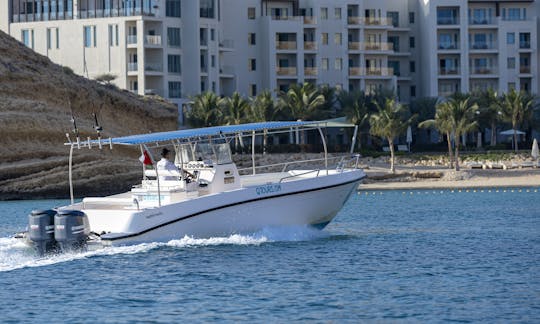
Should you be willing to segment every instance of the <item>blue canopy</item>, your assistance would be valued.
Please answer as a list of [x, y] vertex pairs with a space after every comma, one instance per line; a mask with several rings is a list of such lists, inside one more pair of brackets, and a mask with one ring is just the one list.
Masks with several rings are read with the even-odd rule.
[[[164, 132], [135, 135], [113, 138], [111, 140], [113, 144], [130, 145], [134, 145], [182, 139], [189, 139], [201, 137], [229, 135], [244, 132], [249, 132], [267, 129], [277, 129], [295, 127], [299, 127], [319, 124], [322, 122], [312, 121], [277, 121], [275, 122], [267, 122], [220, 126], [192, 129], [188, 129]], [[102, 144], [108, 144], [109, 140], [101, 139]], [[90, 143], [94, 145], [98, 144], [98, 140], [95, 140]]]

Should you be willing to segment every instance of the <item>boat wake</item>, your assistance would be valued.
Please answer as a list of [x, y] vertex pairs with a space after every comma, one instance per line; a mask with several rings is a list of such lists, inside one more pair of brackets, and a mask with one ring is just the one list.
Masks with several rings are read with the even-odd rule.
[[226, 237], [215, 237], [204, 239], [195, 238], [186, 236], [182, 238], [163, 243], [156, 242], [125, 246], [115, 247], [108, 247], [91, 251], [56, 254], [40, 257], [36, 254], [34, 250], [19, 239], [11, 238], [0, 238], [0, 272], [10, 271], [25, 268], [46, 266], [88, 258], [96, 256], [103, 256], [125, 254], [133, 254], [142, 253], [162, 247], [185, 248], [226, 245], [240, 245], [257, 246], [264, 243], [279, 242], [288, 242], [307, 241], [327, 238], [331, 235], [325, 232], [306, 226], [300, 226], [296, 227], [283, 227], [267, 228], [249, 235], [241, 235], [237, 234]]

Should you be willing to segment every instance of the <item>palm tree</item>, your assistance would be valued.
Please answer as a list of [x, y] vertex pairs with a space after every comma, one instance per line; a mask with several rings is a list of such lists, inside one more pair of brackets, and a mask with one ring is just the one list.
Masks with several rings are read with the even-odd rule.
[[409, 113], [406, 108], [406, 107], [398, 103], [393, 99], [386, 98], [383, 106], [376, 102], [375, 102], [378, 112], [371, 115], [370, 122], [371, 127], [370, 131], [373, 135], [378, 136], [387, 140], [389, 144], [391, 155], [391, 172], [395, 174], [394, 153], [394, 139], [405, 132], [407, 128], [412, 122], [416, 116], [405, 118]]
[[434, 128], [442, 134], [445, 134], [447, 139], [449, 159], [449, 168], [452, 169], [453, 167], [453, 156], [451, 140], [451, 135], [453, 131], [452, 127], [450, 123], [450, 111], [448, 105], [444, 104], [437, 104], [436, 107], [435, 115], [433, 119], [429, 119], [419, 123], [418, 127], [425, 128]]
[[[223, 120], [228, 125], [238, 125], [242, 123], [247, 120], [247, 115], [250, 108], [250, 104], [249, 101], [242, 97], [238, 92], [234, 92], [230, 98], [225, 98], [224, 101], [225, 114]], [[242, 148], [244, 147], [242, 137], [238, 136], [239, 137], [235, 137], [235, 152], [237, 149], [238, 143], [239, 141]]]
[[482, 127], [489, 127], [491, 130], [491, 134], [490, 145], [492, 146], [496, 145], [497, 124], [501, 118], [499, 104], [500, 99], [495, 91], [491, 89], [486, 90], [488, 91], [484, 91], [473, 94], [475, 100], [479, 107], [479, 121]]
[[338, 101], [340, 105], [342, 110], [347, 118], [352, 123], [358, 126], [359, 130], [357, 134], [357, 142], [358, 148], [361, 148], [362, 130], [367, 123], [365, 122], [369, 120], [369, 106], [371, 101], [368, 95], [367, 95], [362, 91], [356, 91], [350, 92], [342, 91], [338, 96]]
[[[251, 104], [248, 110], [247, 116], [249, 121], [254, 122], [262, 122], [269, 121], [274, 119], [277, 111], [276, 110], [275, 104], [271, 94], [269, 91], [264, 91], [251, 100]], [[266, 152], [267, 142], [267, 132], [268, 131], [264, 130], [263, 141], [263, 154], [267, 153]]]
[[[320, 112], [318, 109], [324, 104], [325, 100], [324, 96], [320, 94], [313, 84], [309, 83], [305, 83], [302, 85], [294, 84], [290, 86], [289, 90], [286, 92], [281, 92], [278, 94], [280, 101], [280, 109], [287, 110], [289, 111], [293, 119], [298, 120], [303, 120], [316, 119]], [[304, 132], [301, 132], [301, 143], [305, 145]]]
[[454, 134], [455, 140], [455, 170], [460, 171], [459, 158], [459, 150], [461, 135], [465, 134], [477, 128], [478, 124], [476, 120], [476, 112], [478, 109], [478, 104], [470, 102], [470, 96], [458, 95], [460, 96], [452, 97], [447, 101], [441, 105], [445, 105], [444, 110], [448, 110], [445, 115], [450, 126]]
[[518, 150], [517, 135], [517, 128], [522, 124], [524, 120], [529, 119], [532, 112], [532, 108], [533, 98], [525, 93], [523, 92], [517, 92], [514, 88], [511, 91], [503, 95], [500, 105], [502, 116], [504, 120], [511, 122], [514, 133], [513, 135], [514, 147], [516, 154]]
[[222, 113], [221, 108], [225, 101], [212, 92], [206, 92], [193, 97], [191, 107], [185, 113], [187, 123], [192, 127], [198, 128], [199, 127], [203, 127], [216, 126], [222, 124]]

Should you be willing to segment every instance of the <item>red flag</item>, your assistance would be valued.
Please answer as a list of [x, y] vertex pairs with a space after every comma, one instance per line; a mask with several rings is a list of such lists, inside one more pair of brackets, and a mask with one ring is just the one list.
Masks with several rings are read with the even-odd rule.
[[142, 155], [139, 158], [139, 159], [145, 166], [152, 165], [152, 161], [147, 151], [144, 151]]

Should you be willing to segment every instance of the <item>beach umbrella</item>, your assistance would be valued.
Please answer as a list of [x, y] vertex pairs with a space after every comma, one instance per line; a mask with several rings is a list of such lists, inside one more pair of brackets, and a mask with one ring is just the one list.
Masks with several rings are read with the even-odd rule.
[[536, 139], [537, 138], [534, 138], [532, 148], [531, 155], [535, 160], [538, 159], [539, 155], [539, 148], [538, 143]]
[[[512, 135], [514, 134], [514, 130], [512, 129], [508, 129], [510, 130], [502, 131], [498, 134], [505, 135]], [[526, 134], [525, 132], [518, 130], [516, 130], [516, 134], [518, 135], [522, 135]]]
[[406, 137], [406, 141], [408, 145], [409, 153], [410, 151], [410, 146], [412, 142], [412, 130], [410, 124], [407, 129]]

